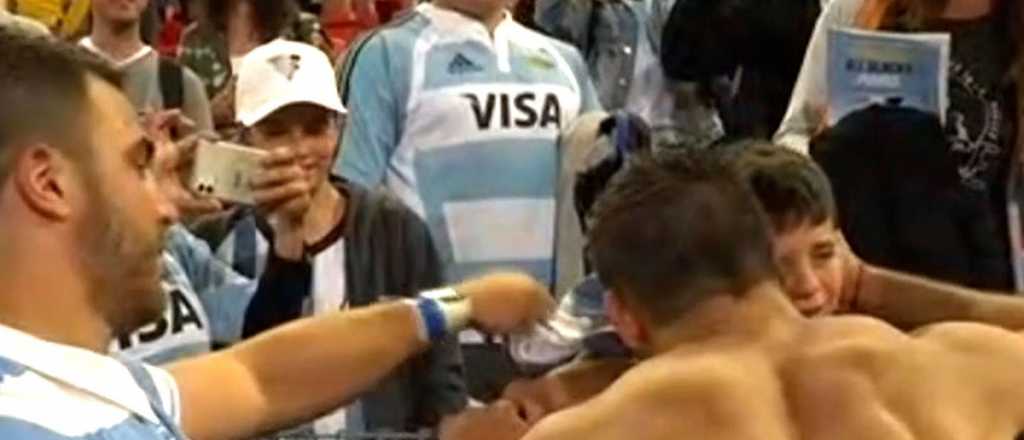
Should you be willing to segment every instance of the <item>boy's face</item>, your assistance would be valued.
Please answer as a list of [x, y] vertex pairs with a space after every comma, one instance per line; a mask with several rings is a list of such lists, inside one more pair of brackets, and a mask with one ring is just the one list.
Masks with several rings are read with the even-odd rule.
[[807, 317], [835, 314], [838, 309], [843, 280], [840, 232], [831, 219], [816, 226], [806, 222], [799, 226], [774, 234], [775, 257], [781, 271], [784, 288], [797, 309]]
[[275, 111], [255, 125], [252, 130], [250, 140], [254, 147], [265, 149], [284, 147], [294, 148], [301, 153], [301, 164], [307, 173], [310, 185], [314, 191], [321, 185], [327, 182], [334, 160], [338, 136], [336, 116], [332, 111], [310, 104], [292, 104]]

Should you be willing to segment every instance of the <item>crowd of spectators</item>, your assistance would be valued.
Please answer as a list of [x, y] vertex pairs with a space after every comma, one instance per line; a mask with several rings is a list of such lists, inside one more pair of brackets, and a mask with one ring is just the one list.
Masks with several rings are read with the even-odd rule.
[[[399, 366], [373, 388], [312, 423], [292, 427], [291, 435], [353, 431], [437, 432], [448, 440], [472, 440], [507, 413], [461, 411], [505, 397], [518, 403], [523, 432], [534, 419], [591, 395], [566, 391], [566, 383], [531, 379], [578, 358], [622, 358], [634, 355], [607, 317], [606, 290], [586, 252], [594, 205], [608, 183], [637, 155], [670, 155], [682, 150], [729, 156], [767, 214], [783, 287], [798, 310], [808, 316], [863, 312], [906, 327], [944, 319], [972, 319], [1010, 327], [1020, 325], [1009, 313], [963, 316], [965, 304], [985, 304], [999, 293], [1024, 288], [1013, 284], [1012, 178], [1020, 171], [1020, 110], [1024, 14], [1016, 1], [834, 0], [163, 0], [0, 0], [0, 29], [79, 46], [118, 72], [122, 91], [152, 133], [190, 153], [199, 139], [227, 140], [272, 154], [262, 199], [250, 206], [195, 199], [171, 177], [182, 219], [170, 228], [162, 257], [163, 291], [169, 307], [161, 320], [115, 338], [112, 350], [135, 360], [163, 364], [222, 349], [301, 318], [360, 308], [509, 268], [529, 275], [552, 292], [561, 305], [549, 322], [513, 336], [468, 331], [437, 340], [433, 347]], [[826, 32], [834, 27], [951, 34], [947, 119], [896, 106], [871, 106], [827, 125]], [[306, 205], [291, 212], [301, 249], [297, 258], [282, 237], [280, 213], [301, 199]], [[899, 287], [916, 293], [900, 298], [884, 293]], [[896, 271], [950, 283], [938, 285]], [[1024, 311], [1022, 304], [1008, 303], [1005, 310]]]

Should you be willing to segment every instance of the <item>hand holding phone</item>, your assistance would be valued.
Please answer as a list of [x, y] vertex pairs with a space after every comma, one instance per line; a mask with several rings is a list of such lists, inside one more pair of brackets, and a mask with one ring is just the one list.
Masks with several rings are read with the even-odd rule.
[[196, 151], [189, 188], [199, 195], [241, 204], [252, 205], [256, 203], [253, 186], [254, 177], [262, 169], [261, 160], [268, 154], [261, 150], [227, 142], [218, 142], [200, 141]]

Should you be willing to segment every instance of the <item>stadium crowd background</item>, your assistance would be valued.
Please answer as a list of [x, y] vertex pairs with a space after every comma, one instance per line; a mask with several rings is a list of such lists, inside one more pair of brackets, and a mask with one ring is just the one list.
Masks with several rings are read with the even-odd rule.
[[[506, 398], [517, 402], [522, 427], [509, 420], [511, 433], [535, 421], [525, 400], [550, 398], [533, 379], [580, 356], [627, 356], [604, 315], [602, 284], [592, 276], [585, 241], [591, 206], [609, 180], [636, 152], [691, 150], [736, 154], [766, 171], [747, 171], [776, 232], [777, 255], [789, 296], [804, 314], [872, 313], [907, 326], [944, 318], [988, 320], [1007, 327], [1024, 323], [1008, 318], [962, 316], [966, 302], [882, 310], [856, 304], [865, 278], [886, 267], [994, 296], [1015, 291], [1009, 213], [1010, 183], [1020, 163], [1018, 142], [1021, 15], [1013, 1], [994, 2], [990, 12], [952, 11], [968, 18], [938, 17], [931, 2], [907, 0], [462, 0], [415, 3], [403, 0], [0, 0], [0, 26], [76, 44], [104, 59], [123, 74], [124, 91], [143, 118], [187, 121], [165, 135], [184, 142], [198, 133], [270, 150], [283, 145], [302, 149], [311, 201], [306, 218], [308, 263], [305, 276], [274, 253], [274, 231], [265, 215], [269, 208], [181, 202], [182, 223], [172, 229], [165, 253], [165, 288], [170, 306], [164, 320], [118, 339], [114, 351], [159, 365], [221, 348], [300, 317], [373, 304], [382, 299], [454, 283], [499, 267], [526, 271], [556, 294], [562, 305], [553, 321], [529, 334], [497, 335], [462, 332], [408, 363], [352, 405], [282, 436], [386, 431], [431, 434], [442, 425], [442, 437], [473, 439], [473, 424], [458, 418], [464, 409]], [[824, 121], [824, 31], [833, 25], [902, 31], [935, 30], [953, 34], [950, 122], [944, 128], [935, 117], [894, 107], [871, 107], [827, 128]], [[302, 77], [299, 85], [279, 83], [276, 75]], [[503, 414], [485, 414], [491, 424]]]

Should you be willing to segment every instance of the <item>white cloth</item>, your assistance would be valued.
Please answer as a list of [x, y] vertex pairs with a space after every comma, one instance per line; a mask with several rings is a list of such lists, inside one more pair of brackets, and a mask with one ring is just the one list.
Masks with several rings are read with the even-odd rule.
[[[347, 308], [347, 301], [345, 263], [345, 239], [339, 239], [315, 256], [313, 260], [312, 292], [311, 296], [313, 316], [336, 312], [343, 308]], [[346, 419], [347, 415], [346, 408], [343, 407], [316, 420], [313, 425], [315, 433], [319, 435], [332, 435], [347, 428]]]
[[828, 93], [827, 86], [828, 30], [837, 27], [851, 27], [855, 25], [857, 16], [865, 0], [830, 0], [818, 20], [810, 41], [800, 73], [796, 82], [787, 112], [774, 139], [776, 143], [806, 154], [809, 149], [809, 140], [824, 121]]

